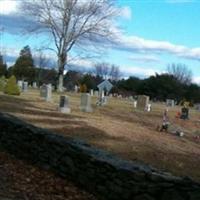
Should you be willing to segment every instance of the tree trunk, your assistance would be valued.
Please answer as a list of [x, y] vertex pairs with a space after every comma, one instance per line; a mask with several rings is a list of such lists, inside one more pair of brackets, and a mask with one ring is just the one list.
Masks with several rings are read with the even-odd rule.
[[64, 70], [66, 62], [66, 58], [67, 56], [66, 54], [62, 54], [58, 56], [58, 86], [57, 88], [58, 92], [63, 92], [64, 90], [63, 91], [63, 86]]
[[58, 88], [57, 86], [58, 92], [63, 92], [63, 74], [59, 74], [58, 77]]

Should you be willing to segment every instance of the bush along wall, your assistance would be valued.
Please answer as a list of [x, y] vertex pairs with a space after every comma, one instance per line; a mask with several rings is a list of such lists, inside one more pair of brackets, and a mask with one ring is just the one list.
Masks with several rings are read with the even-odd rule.
[[20, 95], [20, 90], [16, 82], [16, 80], [15, 76], [11, 76], [8, 80], [6, 84], [4, 89], [4, 93], [10, 95]]
[[100, 150], [94, 148], [80, 141], [67, 138], [57, 135], [47, 130], [37, 128], [9, 115], [0, 113], [0, 145], [1, 149], [5, 150], [19, 158], [27, 160], [42, 167], [46, 167], [52, 170], [61, 176], [71, 180], [78, 185], [95, 194], [98, 199], [107, 200], [200, 200], [200, 184], [188, 178], [177, 177], [170, 175], [172, 174], [162, 172], [149, 166], [130, 161], [126, 161]]

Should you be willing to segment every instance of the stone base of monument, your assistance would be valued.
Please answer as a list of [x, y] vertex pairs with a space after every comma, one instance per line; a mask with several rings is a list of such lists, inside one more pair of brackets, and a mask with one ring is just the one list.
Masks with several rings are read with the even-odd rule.
[[82, 106], [80, 106], [80, 110], [83, 112], [93, 112], [93, 111], [92, 107], [86, 106], [88, 107]]
[[61, 113], [70, 114], [71, 113], [71, 109], [67, 107], [59, 107], [58, 109]]

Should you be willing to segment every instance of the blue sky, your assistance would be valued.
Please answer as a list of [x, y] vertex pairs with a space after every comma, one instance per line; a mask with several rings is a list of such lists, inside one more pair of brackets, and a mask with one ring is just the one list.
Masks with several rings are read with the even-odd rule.
[[[116, 44], [107, 48], [101, 58], [97, 60], [82, 59], [74, 61], [77, 65], [81, 66], [82, 65], [87, 68], [93, 66], [94, 62], [99, 61], [103, 61], [112, 63], [118, 65], [125, 76], [133, 75], [141, 77], [146, 77], [155, 73], [156, 72], [161, 73], [165, 71], [168, 64], [173, 63], [185, 63], [193, 73], [193, 78], [195, 82], [200, 83], [200, 11], [200, 1], [196, 0], [116, 0], [118, 6], [121, 11], [121, 14], [117, 22], [122, 29], [117, 40]], [[28, 37], [21, 33], [18, 26], [23, 26], [27, 19], [23, 17], [17, 17], [13, 14], [17, 11], [17, 6], [20, 0], [0, 0], [0, 28], [4, 30], [1, 34], [0, 43], [0, 47], [2, 52], [7, 55], [7, 62], [12, 64], [13, 60], [18, 54], [21, 48], [26, 45], [30, 45], [33, 50], [40, 47], [41, 41], [44, 43], [46, 37]]]

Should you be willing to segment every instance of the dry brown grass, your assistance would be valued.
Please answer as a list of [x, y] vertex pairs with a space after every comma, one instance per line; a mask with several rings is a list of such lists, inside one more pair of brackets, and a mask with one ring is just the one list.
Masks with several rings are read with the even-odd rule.
[[137, 110], [133, 110], [132, 102], [122, 99], [110, 98], [107, 106], [99, 107], [95, 106], [96, 99], [94, 96], [92, 100], [94, 111], [93, 113], [84, 113], [79, 111], [80, 95], [76, 94], [68, 93], [72, 110], [70, 115], [60, 114], [57, 109], [59, 94], [53, 93], [53, 103], [47, 103], [39, 97], [39, 91], [35, 90], [27, 92], [18, 97], [9, 96], [0, 94], [0, 111], [7, 112], [17, 116], [37, 126], [47, 128], [65, 136], [71, 136], [76, 138], [80, 138], [93, 145], [107, 150], [127, 159], [140, 161], [146, 163], [163, 170], [169, 171], [176, 175], [189, 176], [200, 181], [200, 142], [193, 137], [200, 131], [200, 114], [193, 110], [190, 111], [190, 120], [183, 121], [175, 118], [175, 114], [181, 107], [176, 107], [169, 110], [171, 124], [180, 126], [184, 130], [185, 134], [183, 138], [167, 133], [161, 133], [156, 131], [156, 126], [162, 122], [162, 113], [165, 106], [162, 104], [153, 104], [153, 111], [149, 113], [145, 113]]

